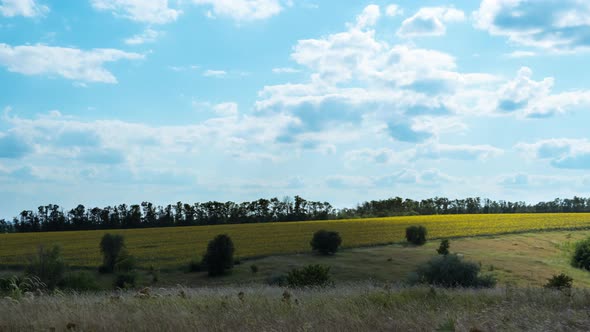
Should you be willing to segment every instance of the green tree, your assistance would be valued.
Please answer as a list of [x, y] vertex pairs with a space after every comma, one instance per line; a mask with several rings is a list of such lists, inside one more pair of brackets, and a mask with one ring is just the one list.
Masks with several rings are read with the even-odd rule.
[[38, 277], [49, 289], [54, 289], [63, 278], [66, 269], [66, 265], [61, 254], [61, 248], [56, 245], [47, 250], [44, 246], [39, 246], [37, 254], [31, 257], [29, 263], [25, 269], [25, 274]]
[[320, 230], [315, 232], [312, 239], [310, 243], [312, 250], [324, 255], [328, 255], [336, 253], [338, 249], [342, 242], [342, 240], [338, 232], [328, 231], [324, 230]]
[[100, 245], [100, 250], [103, 256], [103, 265], [98, 269], [104, 273], [113, 273], [118, 262], [121, 254], [125, 247], [123, 235], [114, 234], [106, 233], [102, 238]]
[[206, 253], [203, 258], [203, 263], [207, 268], [209, 276], [219, 276], [224, 274], [233, 268], [234, 262], [233, 256], [235, 251], [233, 242], [229, 236], [225, 234], [222, 234], [217, 236], [209, 242]]

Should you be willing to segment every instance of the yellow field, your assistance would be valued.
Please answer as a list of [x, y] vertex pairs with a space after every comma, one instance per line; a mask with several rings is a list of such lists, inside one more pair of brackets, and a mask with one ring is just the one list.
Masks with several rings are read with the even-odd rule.
[[26, 261], [26, 257], [35, 251], [38, 245], [61, 244], [67, 262], [73, 266], [98, 266], [101, 261], [98, 245], [103, 234], [109, 232], [124, 235], [129, 252], [137, 258], [142, 266], [152, 265], [163, 268], [176, 267], [187, 263], [193, 258], [203, 253], [209, 240], [218, 234], [229, 234], [234, 241], [237, 257], [247, 257], [310, 251], [309, 244], [312, 234], [319, 229], [339, 231], [343, 239], [343, 247], [354, 247], [403, 241], [406, 227], [410, 225], [424, 225], [428, 230], [428, 238], [434, 238], [468, 236], [526, 231], [573, 228], [590, 228], [590, 213], [583, 214], [525, 214], [424, 216], [322, 221], [229, 225], [121, 230], [10, 234], [0, 234], [0, 265], [23, 265]]

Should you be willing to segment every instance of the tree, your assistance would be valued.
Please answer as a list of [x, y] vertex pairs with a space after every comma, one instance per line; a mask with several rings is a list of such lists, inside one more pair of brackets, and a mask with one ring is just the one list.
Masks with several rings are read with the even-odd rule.
[[103, 265], [98, 269], [104, 273], [110, 273], [114, 272], [117, 263], [124, 248], [125, 248], [124, 239], [122, 235], [113, 234], [107, 233], [103, 237], [100, 243], [100, 250], [103, 256]]
[[574, 254], [572, 258], [571, 264], [575, 267], [587, 270], [590, 270], [590, 238], [585, 239], [576, 243], [575, 248]]
[[449, 253], [450, 243], [448, 239], [443, 239], [445, 240], [442, 240], [438, 249], [437, 248], [437, 253], [440, 255], [448, 255]]
[[328, 255], [336, 253], [338, 249], [342, 242], [340, 235], [336, 232], [323, 230], [319, 230], [314, 234], [312, 239], [310, 243], [313, 251], [317, 251], [321, 254]]
[[233, 256], [235, 251], [233, 242], [229, 236], [225, 234], [222, 234], [217, 236], [209, 242], [206, 253], [203, 258], [203, 263], [207, 268], [209, 276], [219, 276], [225, 274], [227, 271], [232, 269], [234, 264], [234, 260]]
[[407, 241], [416, 245], [422, 245], [426, 242], [426, 238], [427, 232], [426, 228], [422, 226], [411, 226], [407, 228], [406, 229], [406, 237]]
[[472, 262], [463, 261], [458, 255], [454, 254], [435, 256], [425, 264], [420, 266], [416, 272], [417, 281], [440, 287], [494, 287], [496, 282], [494, 278], [488, 275], [484, 276], [480, 275], [480, 266]]
[[25, 270], [26, 275], [37, 276], [42, 282], [46, 284], [49, 289], [54, 289], [58, 284], [63, 279], [66, 267], [65, 263], [61, 254], [61, 248], [56, 245], [47, 250], [44, 246], [39, 246], [37, 255], [31, 257], [28, 265]]

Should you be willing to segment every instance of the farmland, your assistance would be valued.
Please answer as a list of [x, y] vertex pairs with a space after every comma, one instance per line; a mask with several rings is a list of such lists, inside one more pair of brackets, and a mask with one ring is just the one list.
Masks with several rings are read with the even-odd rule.
[[71, 266], [84, 267], [97, 267], [101, 261], [98, 244], [102, 235], [108, 232], [124, 235], [130, 253], [137, 257], [141, 266], [146, 267], [151, 265], [163, 268], [175, 268], [187, 263], [205, 250], [208, 241], [218, 234], [225, 233], [231, 236], [235, 244], [237, 256], [242, 258], [302, 252], [309, 251], [309, 241], [314, 231], [321, 229], [328, 229], [340, 232], [344, 247], [362, 247], [403, 241], [405, 228], [410, 225], [423, 225], [429, 230], [429, 238], [448, 238], [560, 229], [577, 229], [590, 228], [590, 214], [513, 214], [491, 215], [443, 215], [319, 221], [227, 225], [119, 230], [8, 234], [0, 234], [0, 265], [10, 266], [23, 265], [27, 256], [33, 253], [39, 245], [47, 245], [58, 244], [62, 246], [65, 259]]

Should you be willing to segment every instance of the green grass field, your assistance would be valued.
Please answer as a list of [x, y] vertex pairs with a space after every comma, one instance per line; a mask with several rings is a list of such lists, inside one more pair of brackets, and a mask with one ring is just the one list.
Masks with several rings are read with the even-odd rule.
[[[253, 257], [304, 252], [310, 251], [309, 242], [314, 232], [323, 229], [338, 231], [343, 239], [343, 246], [350, 248], [404, 242], [405, 227], [412, 225], [424, 225], [428, 230], [430, 238], [449, 238], [558, 229], [581, 229], [590, 227], [590, 214], [522, 214], [488, 215], [449, 215], [400, 217], [365, 219], [229, 225], [119, 230], [108, 231], [124, 235], [130, 253], [137, 257], [141, 266], [146, 267], [152, 265], [156, 267], [172, 269], [185, 265], [192, 259], [203, 253], [209, 240], [218, 234], [228, 233], [234, 241], [236, 249], [236, 255], [240, 257]], [[58, 244], [62, 246], [65, 259], [71, 266], [86, 267], [95, 267], [102, 263], [98, 247], [101, 237], [107, 231], [80, 231], [70, 232], [0, 234], [0, 266], [25, 265], [27, 256], [34, 253], [39, 245], [47, 245]]]

